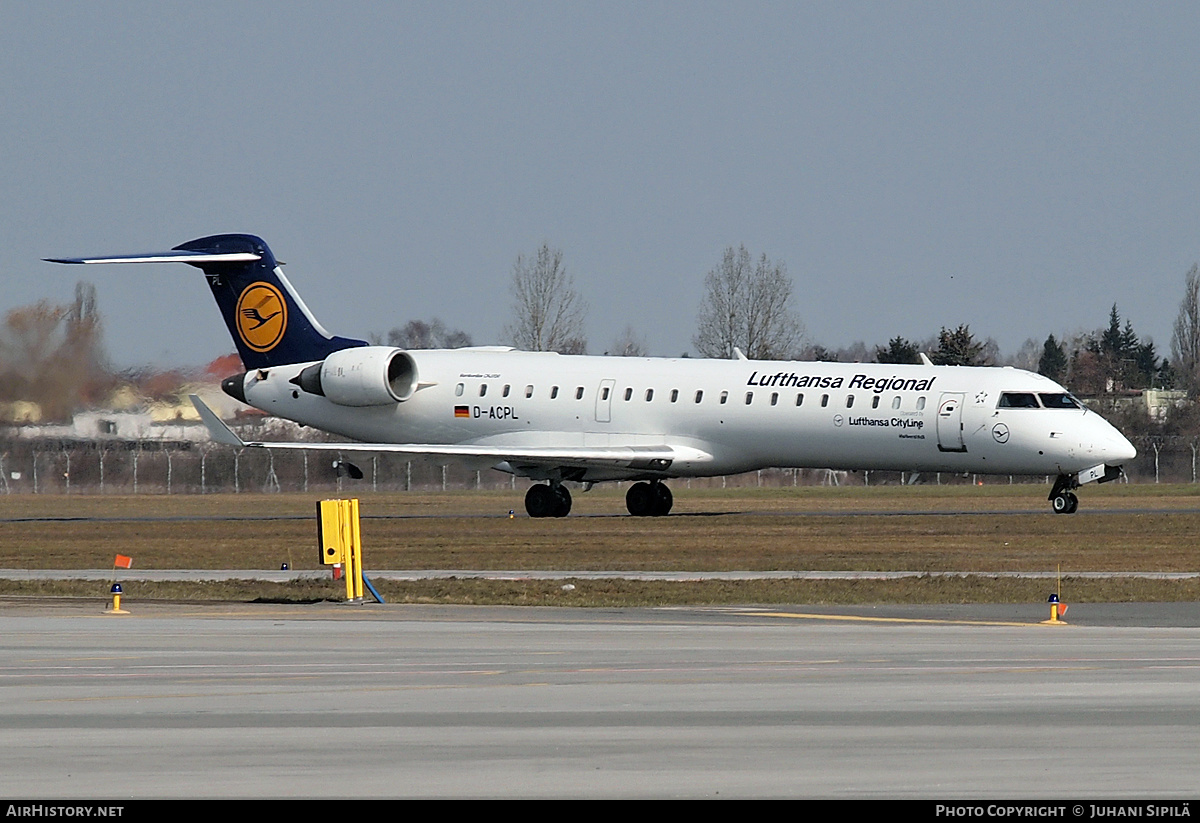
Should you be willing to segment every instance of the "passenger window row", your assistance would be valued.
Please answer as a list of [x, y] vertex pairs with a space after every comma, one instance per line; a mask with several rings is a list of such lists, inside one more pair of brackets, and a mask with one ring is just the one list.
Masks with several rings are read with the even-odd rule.
[[[1040, 407], [1033, 394], [1025, 393], [1003, 393], [999, 403], [1000, 408]], [[1041, 394], [1041, 398], [1047, 408], [1079, 408], [1069, 395], [1055, 395]], [[902, 396], [896, 395], [891, 398], [890, 407], [893, 411], [902, 409]], [[846, 394], [844, 407], [848, 409], [855, 406], [857, 394]], [[879, 409], [883, 398], [878, 394], [872, 394], [870, 408]], [[632, 401], [635, 393], [634, 387], [625, 387], [623, 394], [624, 401]], [[769, 405], [778, 406], [782, 393], [772, 392], [769, 396]], [[652, 402], [655, 395], [654, 388], [647, 388], [642, 395], [645, 402]], [[671, 389], [668, 401], [675, 403], [679, 401], [681, 394], [679, 389]], [[577, 386], [573, 397], [579, 401], [585, 398], [585, 387]], [[717, 402], [723, 406], [728, 403], [730, 392], [721, 391]], [[746, 391], [744, 398], [745, 405], [752, 405], [755, 397], [755, 391]], [[802, 407], [805, 401], [805, 393], [796, 393], [794, 403], [796, 407]], [[821, 394], [819, 403], [822, 408], [828, 407], [831, 399], [830, 394]], [[703, 403], [704, 390], [696, 390], [692, 401], [696, 404]], [[550, 399], [558, 399], [560, 387], [552, 385], [549, 392]], [[479, 397], [487, 396], [489, 384], [480, 383], [478, 393]], [[926, 397], [918, 397], [915, 406], [916, 410], [924, 410], [926, 402]], [[608, 401], [610, 394], [610, 388], [606, 386], [601, 388], [601, 401]], [[505, 383], [501, 389], [501, 397], [506, 398], [510, 396], [511, 385]], [[527, 399], [534, 397], [534, 385], [526, 385], [524, 394]], [[455, 395], [461, 397], [465, 392], [465, 383], [457, 383]]]

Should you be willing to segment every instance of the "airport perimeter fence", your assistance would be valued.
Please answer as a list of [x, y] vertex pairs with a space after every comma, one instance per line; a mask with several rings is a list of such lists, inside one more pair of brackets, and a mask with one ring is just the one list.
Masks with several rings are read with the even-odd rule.
[[[531, 482], [467, 460], [348, 452], [343, 457], [362, 471], [363, 479], [354, 479], [334, 468], [340, 454], [331, 451], [236, 449], [208, 442], [111, 440], [95, 441], [0, 438], [0, 494], [176, 494], [297, 492], [344, 493], [415, 491], [525, 490]], [[1053, 479], [1042, 476], [995, 476], [873, 471], [857, 472], [804, 469], [764, 469], [743, 474], [671, 481], [678, 488], [729, 488], [840, 485], [1047, 483]], [[1140, 455], [1126, 470], [1129, 483], [1196, 483], [1200, 438], [1163, 437], [1134, 440]]]

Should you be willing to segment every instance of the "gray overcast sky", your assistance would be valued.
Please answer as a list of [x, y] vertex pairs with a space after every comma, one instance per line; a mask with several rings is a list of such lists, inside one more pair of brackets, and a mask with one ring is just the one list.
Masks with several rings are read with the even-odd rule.
[[963, 322], [1012, 353], [1025, 341], [1102, 326], [1112, 304], [1167, 355], [1186, 270], [1200, 258], [1200, 3], [751, 3], [466, 3], [0, 2], [0, 181], [1, 309], [48, 299], [66, 302], [81, 274], [96, 283], [110, 352], [116, 364], [199, 364], [233, 349], [198, 270], [182, 266], [65, 268], [39, 262], [44, 256], [153, 251], [219, 231], [255, 233], [267, 240], [316, 315], [330, 331], [357, 336], [436, 316], [482, 343], [501, 342], [513, 259], [546, 241], [560, 249], [590, 307], [589, 350], [603, 352], [630, 323], [659, 355], [689, 351], [705, 275], [730, 244], [785, 262], [796, 283], [796, 306], [813, 340], [833, 349], [861, 339], [874, 346], [896, 335], [920, 339]]

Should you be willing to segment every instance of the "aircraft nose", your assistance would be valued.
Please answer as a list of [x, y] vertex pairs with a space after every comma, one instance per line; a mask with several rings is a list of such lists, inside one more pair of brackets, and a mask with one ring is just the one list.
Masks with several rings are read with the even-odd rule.
[[1137, 455], [1137, 450], [1125, 436], [1118, 432], [1114, 431], [1112, 441], [1107, 450], [1108, 454], [1106, 458], [1106, 462], [1112, 462], [1117, 464], [1135, 459]]
[[1106, 464], [1120, 465], [1137, 457], [1137, 450], [1124, 435], [1107, 421], [1103, 421], [1101, 429], [1094, 432], [1094, 442], [1098, 452]]

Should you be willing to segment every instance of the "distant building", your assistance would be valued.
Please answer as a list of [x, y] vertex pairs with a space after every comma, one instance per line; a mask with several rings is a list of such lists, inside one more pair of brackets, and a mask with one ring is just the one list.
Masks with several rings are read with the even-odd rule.
[[40, 423], [42, 418], [42, 410], [39, 404], [29, 401], [11, 401], [0, 403], [0, 422], [13, 425], [32, 424]]
[[1188, 402], [1187, 392], [1179, 390], [1148, 389], [1142, 392], [1142, 399], [1151, 418], [1158, 420], [1165, 419], [1170, 408], [1180, 408]]
[[1151, 419], [1161, 421], [1165, 419], [1170, 408], [1184, 406], [1188, 401], [1187, 393], [1180, 390], [1147, 389], [1138, 391], [1128, 391], [1116, 394], [1111, 393], [1104, 395], [1081, 395], [1080, 399], [1090, 408], [1102, 410], [1109, 409], [1120, 409], [1143, 408]]

